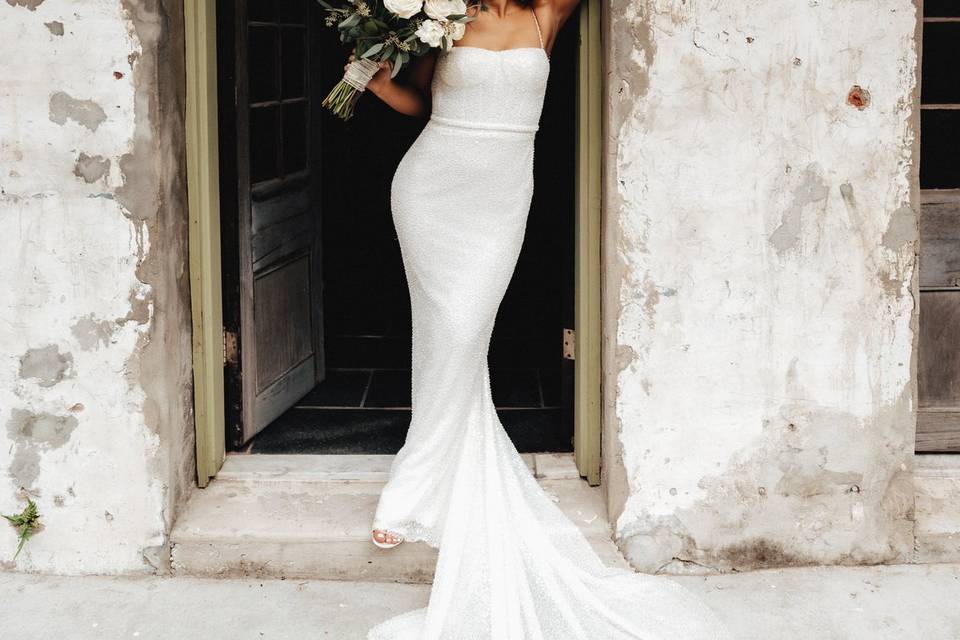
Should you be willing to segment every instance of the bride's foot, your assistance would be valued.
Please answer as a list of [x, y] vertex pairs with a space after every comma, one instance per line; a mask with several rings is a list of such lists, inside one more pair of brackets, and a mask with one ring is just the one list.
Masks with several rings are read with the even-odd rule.
[[403, 537], [386, 531], [378, 530], [372, 530], [372, 542], [378, 547], [384, 549], [390, 549], [396, 547], [404, 541]]

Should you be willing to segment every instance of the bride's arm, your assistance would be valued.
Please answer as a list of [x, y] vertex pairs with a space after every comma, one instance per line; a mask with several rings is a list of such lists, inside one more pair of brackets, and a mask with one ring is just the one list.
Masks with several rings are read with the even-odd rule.
[[[534, 0], [534, 9], [540, 17], [544, 18], [553, 24], [552, 34], [551, 39], [555, 38], [557, 34], [575, 10], [580, 2], [580, 0]], [[552, 42], [551, 42], [548, 48], [552, 48]]]
[[406, 83], [401, 83], [390, 77], [391, 70], [388, 63], [381, 63], [381, 68], [366, 87], [368, 89], [395, 110], [405, 115], [425, 117], [430, 114], [430, 86], [434, 70], [436, 58], [436, 52], [431, 52], [412, 61]]
[[548, 5], [555, 13], [561, 24], [565, 23], [566, 21], [576, 8], [580, 1], [581, 0], [536, 0], [536, 5]]

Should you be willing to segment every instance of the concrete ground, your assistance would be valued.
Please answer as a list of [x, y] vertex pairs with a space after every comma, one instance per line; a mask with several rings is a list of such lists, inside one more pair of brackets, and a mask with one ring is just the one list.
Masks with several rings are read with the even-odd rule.
[[[60, 577], [0, 572], [0, 637], [73, 640], [130, 638], [149, 639], [203, 638], [207, 640], [283, 639], [307, 640], [317, 638], [362, 639], [369, 627], [391, 615], [426, 604], [428, 585], [300, 580], [219, 579], [184, 577]], [[960, 639], [960, 565], [904, 565], [881, 567], [842, 567], [787, 569], [718, 576], [674, 578], [703, 596], [727, 623], [738, 639], [877, 639]]]

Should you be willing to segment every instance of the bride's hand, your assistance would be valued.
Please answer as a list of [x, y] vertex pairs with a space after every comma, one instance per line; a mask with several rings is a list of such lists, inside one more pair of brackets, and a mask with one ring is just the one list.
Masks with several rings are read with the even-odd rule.
[[[378, 96], [381, 90], [391, 83], [392, 66], [390, 62], [383, 61], [379, 63], [379, 69], [367, 85], [367, 89], [374, 93]], [[355, 51], [349, 57], [347, 62], [344, 67], [345, 71], [355, 59]]]

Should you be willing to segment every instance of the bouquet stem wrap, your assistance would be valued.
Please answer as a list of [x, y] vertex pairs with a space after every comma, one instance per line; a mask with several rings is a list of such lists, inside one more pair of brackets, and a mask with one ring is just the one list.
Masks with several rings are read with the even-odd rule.
[[349, 64], [343, 78], [331, 91], [322, 104], [343, 120], [348, 120], [353, 114], [354, 108], [361, 93], [365, 91], [367, 85], [379, 69], [379, 63], [369, 59], [358, 59]]

